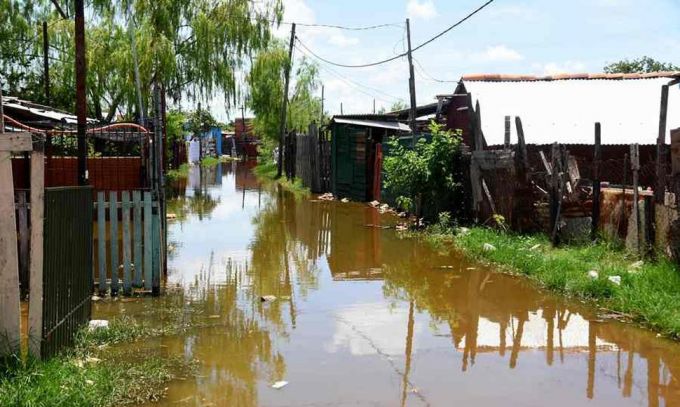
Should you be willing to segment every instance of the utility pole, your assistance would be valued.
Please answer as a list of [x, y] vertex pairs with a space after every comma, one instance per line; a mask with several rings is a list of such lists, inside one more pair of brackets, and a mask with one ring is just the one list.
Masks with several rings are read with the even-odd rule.
[[277, 174], [277, 178], [280, 178], [282, 174], [283, 156], [283, 151], [287, 117], [286, 112], [288, 100], [288, 96], [290, 77], [290, 73], [293, 63], [293, 50], [295, 35], [296, 24], [292, 23], [291, 33], [289, 47], [288, 62], [285, 68], [285, 82], [283, 102], [281, 114], [278, 159]]
[[374, 97], [373, 102], [373, 114], [376, 114], [376, 102]]
[[137, 106], [139, 117], [139, 124], [146, 127], [145, 118], [145, 114], [142, 101], [141, 86], [141, 82], [139, 70], [138, 55], [137, 56], [136, 44], [135, 29], [131, 9], [131, 5], [132, 1], [129, 1], [127, 5], [128, 30], [128, 34], [130, 38], [131, 48], [131, 53], [133, 62], [135, 86], [137, 101]]
[[44, 88], [46, 105], [50, 105], [50, 88], [49, 65], [49, 61], [48, 57], [49, 49], [49, 42], [47, 26], [46, 20], [42, 22], [43, 44], [43, 53], [44, 75]]
[[343, 104], [341, 101], [340, 105], [341, 115], [344, 115], [343, 108]]
[[414, 70], [412, 58], [411, 36], [410, 33], [410, 21], [407, 17], [406, 21], [408, 53], [409, 73], [410, 112], [409, 113], [409, 125], [411, 129], [412, 133], [412, 139], [413, 147], [415, 147], [416, 141], [416, 96], [415, 85]]
[[325, 102], [324, 93], [324, 86], [322, 83], [321, 96], [321, 110], [320, 125], [323, 124], [324, 112], [324, 100]]
[[86, 83], [87, 72], [86, 59], [85, 27], [84, 0], [75, 0], [75, 64], [76, 86], [76, 104], [77, 126], [78, 173], [78, 185], [88, 185], [87, 162], [87, 142], [86, 138], [87, 124]]

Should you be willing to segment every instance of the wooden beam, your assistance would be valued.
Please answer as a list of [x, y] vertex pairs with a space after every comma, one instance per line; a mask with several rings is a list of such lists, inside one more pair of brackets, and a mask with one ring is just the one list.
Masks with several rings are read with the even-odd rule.
[[[0, 265], [0, 358], [14, 354], [19, 356], [20, 346], [20, 305], [19, 282], [16, 226], [14, 192], [11, 153], [7, 151], [0, 151], [0, 215]], [[0, 137], [5, 136], [1, 132]]]
[[510, 145], [511, 131], [511, 116], [505, 116], [504, 119], [504, 148], [508, 149]]
[[661, 88], [660, 115], [659, 122], [659, 130], [657, 139], [656, 160], [656, 181], [654, 197], [657, 204], [663, 204], [665, 199], [666, 179], [666, 140], [668, 103], [669, 89], [668, 85], [663, 85]]
[[593, 194], [591, 220], [591, 239], [594, 240], [597, 238], [597, 233], [600, 214], [600, 201], [601, 185], [600, 174], [601, 152], [601, 125], [598, 121], [595, 125], [595, 139], [593, 169]]
[[5, 133], [0, 136], [0, 151], [13, 152], [17, 152], [32, 151], [33, 149], [32, 137], [31, 133], [24, 132], [20, 133]]
[[43, 252], [44, 248], [43, 241], [44, 209], [44, 158], [43, 143], [36, 144], [36, 148], [31, 154], [31, 168], [30, 175], [31, 191], [31, 208], [30, 213], [31, 217], [30, 262], [30, 286], [29, 309], [29, 352], [38, 359], [41, 355], [41, 346], [43, 323]]
[[636, 142], [635, 144], [630, 145], [630, 162], [633, 175], [633, 214], [636, 226], [635, 230], [636, 232], [636, 251], [641, 254], [640, 239], [640, 228], [639, 205], [639, 192], [638, 190], [640, 165], [639, 160], [639, 146]]
[[515, 117], [515, 122], [518, 140], [518, 152], [521, 156], [521, 163], [522, 175], [523, 181], [527, 182], [527, 178], [529, 169], [528, 153], [526, 145], [525, 134], [524, 134], [522, 122], [520, 117]]

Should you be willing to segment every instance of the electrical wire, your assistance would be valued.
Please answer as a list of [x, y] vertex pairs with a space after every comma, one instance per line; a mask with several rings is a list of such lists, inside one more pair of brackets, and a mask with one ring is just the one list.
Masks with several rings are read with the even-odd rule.
[[[384, 64], [395, 60], [405, 56], [408, 54], [407, 52], [382, 60], [370, 63], [354, 65], [343, 64], [328, 60], [316, 54], [310, 49], [296, 36], [296, 41], [313, 56], [318, 59], [329, 64], [346, 68], [364, 68]], [[436, 40], [455, 28], [459, 26], [481, 11], [496, 0], [487, 0], [486, 2], [457, 22], [441, 32], [417, 46], [411, 50], [412, 53], [422, 48]]]
[[[295, 23], [297, 27], [298, 26], [308, 27], [327, 28], [341, 29], [342, 30], [357, 31], [370, 30], [384, 28], [396, 27], [400, 28], [404, 26], [404, 23], [388, 23], [369, 26], [357, 26], [353, 27], [328, 24], [301, 23]], [[279, 23], [282, 24], [291, 25], [294, 23], [283, 21]]]
[[435, 82], [442, 83], [460, 83], [460, 80], [444, 80], [435, 78], [427, 72], [420, 62], [415, 58], [411, 58], [415, 61], [416, 65], [416, 72], [418, 72], [423, 79]]
[[[396, 101], [403, 101], [405, 98], [398, 97], [387, 93], [380, 90], [376, 88], [371, 87], [352, 80], [341, 74], [329, 67], [324, 65], [320, 65], [318, 67], [339, 79], [363, 94], [381, 101], [388, 103], [393, 103]], [[381, 94], [386, 96], [389, 100], [367, 91], [361, 88], [364, 88]], [[303, 54], [307, 55], [305, 51], [299, 49]]]

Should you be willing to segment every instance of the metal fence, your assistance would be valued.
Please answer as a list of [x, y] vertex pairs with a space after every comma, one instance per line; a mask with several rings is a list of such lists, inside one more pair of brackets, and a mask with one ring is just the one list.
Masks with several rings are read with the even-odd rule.
[[44, 212], [44, 254], [42, 314], [41, 357], [46, 358], [52, 356], [64, 347], [72, 344], [77, 330], [89, 321], [91, 310], [90, 301], [92, 290], [92, 187], [58, 187], [45, 189]]

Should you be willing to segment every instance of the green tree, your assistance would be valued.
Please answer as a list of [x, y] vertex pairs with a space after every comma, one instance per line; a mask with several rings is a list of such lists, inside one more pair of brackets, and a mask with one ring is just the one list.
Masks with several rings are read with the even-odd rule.
[[[255, 114], [254, 126], [256, 133], [263, 137], [267, 147], [271, 150], [278, 140], [280, 125], [283, 96], [285, 66], [288, 62], [287, 50], [282, 43], [277, 42], [259, 53], [256, 57], [247, 79], [250, 93], [248, 97], [251, 109]], [[289, 98], [286, 127], [290, 130], [306, 131], [311, 121], [317, 121], [321, 114], [321, 99], [314, 95], [319, 86], [318, 73], [318, 67], [304, 58], [292, 73], [293, 90]]]
[[604, 68], [604, 73], [645, 73], [665, 71], [680, 71], [680, 67], [671, 63], [657, 61], [652, 58], [644, 55], [643, 57], [631, 60], [626, 59], [606, 65]]
[[[102, 119], [111, 119], [118, 112], [130, 119], [136, 112], [136, 96], [131, 42], [129, 26], [136, 43], [144, 108], [149, 111], [153, 81], [164, 84], [168, 96], [173, 98], [208, 99], [218, 92], [224, 95], [227, 104], [234, 100], [238, 90], [235, 72], [243, 67], [252, 54], [267, 47], [272, 38], [270, 27], [280, 21], [283, 9], [282, 0], [266, 0], [258, 2], [247, 0], [134, 0], [115, 2], [104, 0], [93, 0], [88, 4], [86, 34], [88, 69], [89, 114]], [[0, 0], [0, 76], [7, 83], [6, 88], [12, 94], [36, 101], [43, 101], [42, 56], [42, 31], [38, 24], [46, 20], [49, 25], [52, 96], [52, 105], [73, 111], [74, 75], [74, 36], [72, 19], [62, 20], [49, 0], [16, 1]], [[73, 15], [72, 2], [62, 2], [69, 16]]]
[[403, 110], [408, 108], [407, 104], [402, 100], [398, 100], [392, 104], [390, 108], [389, 112], [393, 112]]

